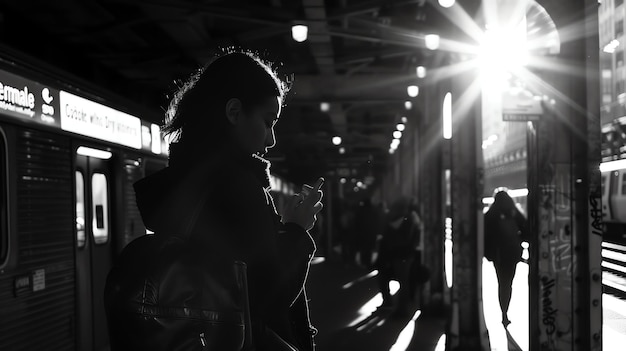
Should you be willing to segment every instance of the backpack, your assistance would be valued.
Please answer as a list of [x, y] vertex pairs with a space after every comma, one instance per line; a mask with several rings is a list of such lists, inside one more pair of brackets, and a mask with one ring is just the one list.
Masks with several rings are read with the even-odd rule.
[[221, 260], [201, 252], [187, 241], [175, 236], [154, 235], [145, 235], [135, 239], [125, 247], [115, 265], [108, 274], [105, 290], [105, 304], [112, 350], [207, 350], [234, 351], [249, 350], [252, 344], [245, 263]]

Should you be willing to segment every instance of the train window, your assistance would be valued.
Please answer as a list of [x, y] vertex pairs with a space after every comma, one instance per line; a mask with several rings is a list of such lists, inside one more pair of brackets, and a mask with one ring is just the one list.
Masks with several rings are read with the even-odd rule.
[[626, 172], [624, 172], [623, 174], [622, 172], [621, 187], [621, 194], [624, 195], [626, 194]]
[[84, 247], [86, 238], [85, 233], [85, 217], [86, 213], [85, 192], [85, 188], [84, 177], [83, 172], [77, 171], [75, 172], [76, 194], [76, 244], [78, 248]]
[[95, 244], [102, 244], [107, 242], [109, 237], [108, 226], [108, 188], [107, 179], [105, 175], [101, 173], [94, 173], [92, 176], [92, 211], [93, 215], [92, 226], [92, 231]]

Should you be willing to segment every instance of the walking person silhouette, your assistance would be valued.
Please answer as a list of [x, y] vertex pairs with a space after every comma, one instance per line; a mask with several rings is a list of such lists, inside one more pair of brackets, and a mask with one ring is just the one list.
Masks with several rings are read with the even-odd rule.
[[495, 194], [493, 203], [484, 216], [484, 254], [486, 259], [493, 262], [498, 280], [498, 292], [499, 302], [502, 314], [502, 324], [506, 327], [511, 323], [507, 315], [512, 295], [512, 285], [516, 270], [517, 263], [522, 260], [522, 241], [526, 241], [527, 232], [526, 218], [516, 206], [513, 200], [506, 191], [500, 191]]

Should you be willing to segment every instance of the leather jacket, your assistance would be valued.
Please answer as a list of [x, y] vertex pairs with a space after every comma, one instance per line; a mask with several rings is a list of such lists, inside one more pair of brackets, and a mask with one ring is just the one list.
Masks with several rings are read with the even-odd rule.
[[[149, 349], [154, 350], [201, 349], [212, 342], [213, 335], [228, 335], [228, 345], [205, 349], [214, 350], [246, 350], [242, 342], [251, 344], [252, 350], [289, 350], [314, 351], [313, 337], [316, 331], [310, 324], [307, 298], [304, 285], [315, 246], [310, 234], [295, 223], [282, 224], [269, 193], [268, 164], [265, 160], [223, 152], [218, 152], [209, 156], [213, 163], [170, 162], [170, 166], [135, 183], [137, 203], [146, 227], [155, 232], [152, 251], [140, 248], [132, 243], [127, 246], [109, 275], [105, 295], [112, 349]], [[236, 262], [244, 262], [246, 266], [249, 310], [245, 310], [245, 298], [240, 296], [241, 273], [233, 273]], [[226, 299], [216, 305], [211, 297], [217, 289], [206, 281], [214, 282], [216, 278]], [[142, 252], [154, 252], [154, 260], [142, 256]], [[221, 269], [208, 268], [216, 262]], [[247, 329], [245, 322], [248, 314], [250, 322]]]
[[202, 256], [198, 250], [184, 240], [175, 236], [155, 235], [144, 235], [128, 244], [107, 278], [105, 294], [111, 346], [113, 350], [219, 350], [230, 351], [249, 350], [251, 345], [250, 326], [245, 267], [245, 263], [213, 260]]

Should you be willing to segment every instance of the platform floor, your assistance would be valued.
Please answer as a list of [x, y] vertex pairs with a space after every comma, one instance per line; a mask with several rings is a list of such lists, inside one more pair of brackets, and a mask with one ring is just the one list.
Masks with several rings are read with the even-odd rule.
[[[311, 268], [307, 287], [310, 304], [312, 322], [319, 332], [316, 338], [317, 351], [400, 351], [409, 350], [432, 351], [445, 351], [446, 312], [426, 306], [420, 306], [418, 301], [413, 302], [407, 317], [391, 318], [392, 309], [381, 309], [382, 297], [378, 291], [375, 274], [362, 267], [354, 265], [347, 266], [341, 263], [317, 258]], [[497, 296], [495, 272], [491, 263], [484, 261], [483, 268], [483, 296], [485, 321], [489, 334], [491, 351], [528, 351], [528, 286], [527, 282], [528, 266], [524, 263], [519, 264], [515, 280], [509, 316], [511, 323], [506, 331], [502, 325]], [[609, 351], [623, 350], [626, 343], [626, 301], [605, 294], [603, 298], [604, 313], [603, 340], [603, 350]], [[397, 287], [392, 284], [392, 292]]]

